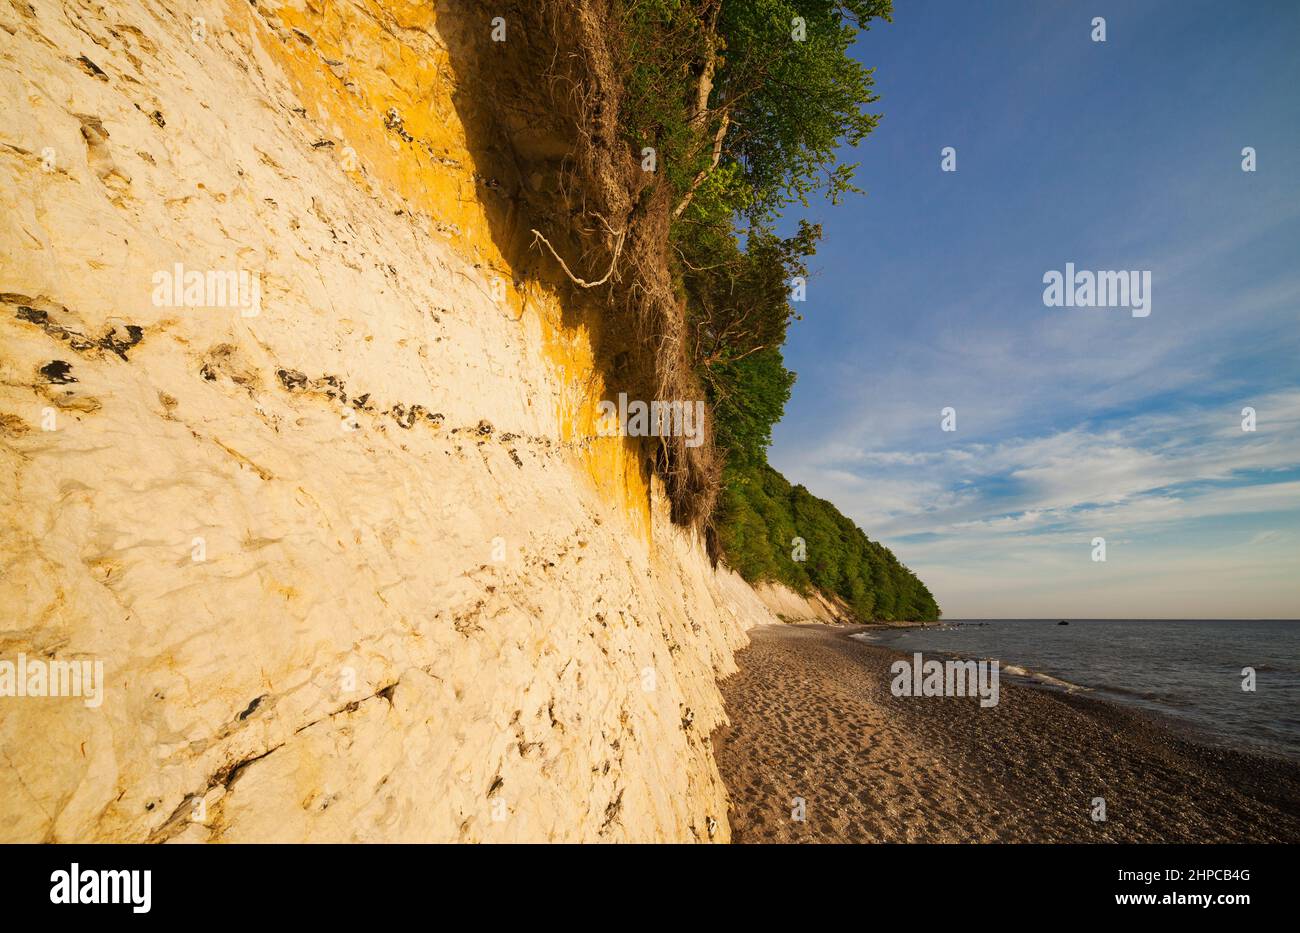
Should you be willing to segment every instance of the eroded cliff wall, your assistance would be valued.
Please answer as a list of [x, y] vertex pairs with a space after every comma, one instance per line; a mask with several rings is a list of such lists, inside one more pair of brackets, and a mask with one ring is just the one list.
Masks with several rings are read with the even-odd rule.
[[[103, 662], [103, 704], [80, 697], [0, 696], [0, 841], [726, 840], [725, 799], [707, 737], [723, 715], [714, 677], [729, 670], [746, 626], [772, 617], [739, 578], [712, 570], [698, 542], [672, 526], [632, 441], [591, 437], [596, 402], [608, 390], [593, 348], [601, 317], [511, 262], [511, 207], [466, 129], [467, 109], [498, 107], [462, 84], [452, 49], [468, 32], [492, 29], [490, 12], [471, 2], [213, 2], [0, 0], [0, 526], [0, 660]], [[230, 274], [245, 294], [167, 293], [166, 282], [192, 272]]]

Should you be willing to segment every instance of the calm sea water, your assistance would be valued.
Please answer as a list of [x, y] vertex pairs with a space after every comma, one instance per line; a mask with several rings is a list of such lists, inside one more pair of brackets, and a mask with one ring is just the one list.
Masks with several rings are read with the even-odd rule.
[[[1134, 705], [1179, 719], [1208, 741], [1300, 759], [1300, 621], [1178, 620], [1072, 620], [1064, 627], [1053, 620], [945, 620], [941, 627], [869, 631], [870, 640], [897, 650], [1000, 660], [1003, 676], [1037, 681], [1051, 689], [1083, 689], [1100, 698]], [[1256, 669], [1255, 692], [1242, 691], [1244, 667]]]

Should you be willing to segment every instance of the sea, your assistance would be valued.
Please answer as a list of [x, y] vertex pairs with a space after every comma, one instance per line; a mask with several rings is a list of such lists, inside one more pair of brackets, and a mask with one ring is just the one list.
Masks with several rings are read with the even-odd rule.
[[[1300, 620], [1128, 620], [1060, 619], [951, 620], [925, 627], [867, 630], [864, 639], [902, 652], [999, 661], [1001, 677], [1031, 683], [1044, 689], [1085, 692], [1098, 698], [1137, 707], [1172, 718], [1206, 742], [1300, 760]], [[1249, 685], [1247, 667], [1254, 671], [1253, 691], [1242, 687]]]

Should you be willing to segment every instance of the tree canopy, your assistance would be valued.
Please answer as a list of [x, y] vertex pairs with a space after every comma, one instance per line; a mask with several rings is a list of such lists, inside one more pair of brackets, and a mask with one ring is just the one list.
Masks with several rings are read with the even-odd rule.
[[[630, 143], [642, 151], [649, 146], [673, 195], [671, 238], [676, 278], [685, 301], [690, 357], [713, 406], [716, 441], [724, 455], [723, 488], [714, 517], [724, 558], [749, 580], [777, 580], [804, 591], [812, 586], [840, 596], [863, 618], [934, 619], [939, 613], [933, 597], [915, 576], [827, 502], [788, 482], [765, 462], [773, 426], [781, 417], [795, 380], [780, 351], [795, 313], [789, 299], [792, 280], [804, 276], [823, 230], [801, 219], [792, 237], [775, 233], [776, 220], [817, 193], [835, 202], [855, 191], [856, 164], [840, 160], [842, 148], [856, 146], [877, 127], [873, 73], [849, 53], [856, 37], [874, 21], [892, 19], [890, 0], [628, 0], [620, 13], [625, 49], [625, 129]], [[806, 541], [807, 562], [792, 559], [794, 537]]]

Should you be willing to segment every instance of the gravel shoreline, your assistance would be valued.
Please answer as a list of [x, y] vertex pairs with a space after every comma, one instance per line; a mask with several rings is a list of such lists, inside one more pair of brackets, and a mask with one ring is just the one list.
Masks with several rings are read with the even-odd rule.
[[[741, 842], [1300, 842], [1300, 763], [1205, 745], [1155, 717], [1079, 694], [1067, 694], [1001, 681], [999, 705], [983, 709], [976, 698], [895, 698], [890, 692], [890, 662], [908, 655], [847, 637], [864, 626], [766, 625], [750, 631], [751, 645], [736, 656], [740, 671], [720, 683], [731, 724], [714, 732], [715, 753], [729, 794], [732, 839]], [[1106, 821], [1092, 820], [1096, 797], [1105, 798]], [[802, 797], [805, 820], [791, 818]]]

